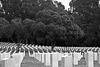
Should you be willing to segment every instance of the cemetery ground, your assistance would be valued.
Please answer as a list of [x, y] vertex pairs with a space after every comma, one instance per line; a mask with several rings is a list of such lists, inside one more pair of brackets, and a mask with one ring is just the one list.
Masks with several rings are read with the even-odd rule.
[[[100, 48], [94, 47], [66, 47], [68, 48], [63, 47], [59, 48], [61, 47], [56, 48], [58, 47], [55, 48], [56, 50], [56, 52], [49, 52], [49, 47], [51, 50], [51, 47], [43, 46], [39, 47], [41, 46], [35, 46], [27, 45], [23, 44], [19, 50], [18, 47], [14, 46], [17, 44], [7, 43], [9, 44], [5, 43], [2, 43], [0, 46], [0, 67], [100, 67]], [[61, 52], [59, 53], [57, 50], [58, 49], [60, 49]], [[76, 52], [79, 50], [84, 50], [81, 52]], [[63, 50], [66, 51], [70, 51], [68, 52], [64, 52], [63, 54]], [[45, 51], [43, 52], [39, 52], [42, 48], [42, 51]], [[6, 66], [1, 66], [4, 65], [5, 65], [6, 63]], [[72, 51], [74, 50], [75, 52]], [[4, 64], [1, 63], [3, 62]], [[16, 66], [11, 66], [14, 65]], [[97, 51], [99, 52], [96, 52]], [[9, 62], [10, 61], [12, 62]], [[87, 65], [89, 66], [86, 66]]]
[[[51, 67], [49, 66], [45, 66], [44, 63], [42, 63], [33, 57], [29, 57], [28, 54], [26, 54], [21, 64], [21, 67]], [[78, 65], [73, 65], [73, 67], [86, 67], [86, 63], [85, 58], [81, 58], [81, 59], [78, 63]], [[99, 65], [97, 62], [94, 62], [94, 67], [100, 67], [100, 63]], [[61, 61], [59, 61], [58, 64], [59, 67], [61, 67]]]

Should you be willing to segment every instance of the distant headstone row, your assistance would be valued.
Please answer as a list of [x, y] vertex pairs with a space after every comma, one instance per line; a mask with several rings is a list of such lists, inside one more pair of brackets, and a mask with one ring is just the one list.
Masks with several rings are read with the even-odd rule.
[[[33, 57], [37, 59], [39, 61], [43, 63], [47, 66], [54, 67], [73, 67], [75, 65], [79, 65], [79, 61], [83, 58], [85, 58], [86, 66], [87, 67], [94, 67], [94, 62], [96, 61], [99, 65], [100, 63], [100, 48], [96, 47], [55, 47], [53, 51], [51, 50], [51, 46], [37, 46], [25, 44], [21, 44], [21, 45], [19, 48], [16, 44], [12, 43], [13, 44], [9, 43], [0, 43], [0, 65], [1, 65], [0, 67], [21, 67], [21, 63], [23, 59], [26, 55], [27, 53], [29, 57]], [[60, 60], [61, 64], [59, 66], [59, 62]]]
[[[9, 50], [7, 51], [14, 50], [19, 50], [23, 51], [24, 48], [26, 52], [27, 50], [33, 52], [31, 51], [36, 52], [40, 52], [41, 53], [46, 52], [44, 53], [49, 52], [64, 52], [62, 53], [67, 52], [84, 52], [91, 51], [96, 52], [100, 52], [100, 48], [98, 47], [61, 47], [55, 46], [53, 50], [52, 51], [52, 47], [50, 46], [41, 46], [28, 44], [24, 44], [20, 43], [21, 44], [11, 43], [4, 43], [0, 42], [0, 52], [1, 50], [4, 51], [2, 50], [6, 51]], [[20, 46], [19, 47], [19, 45], [20, 45]]]

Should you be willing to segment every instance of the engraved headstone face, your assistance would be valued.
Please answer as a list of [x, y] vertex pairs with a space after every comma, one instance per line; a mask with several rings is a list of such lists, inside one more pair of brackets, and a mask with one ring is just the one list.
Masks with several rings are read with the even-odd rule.
[[78, 65], [79, 55], [77, 52], [74, 52], [73, 55], [73, 63], [74, 65]]
[[86, 66], [89, 67], [94, 67], [94, 63], [93, 52], [92, 51], [88, 51], [87, 54], [87, 60], [86, 58], [87, 62], [86, 60], [87, 64]]
[[9, 60], [10, 56], [10, 53], [0, 53], [0, 61], [1, 61], [6, 58], [8, 58]]
[[5, 53], [5, 58], [10, 58], [10, 53]]
[[42, 54], [40, 53], [38, 53], [39, 57], [38, 55], [38, 60], [41, 61], [41, 58]]
[[72, 55], [64, 55], [63, 57], [62, 55], [62, 59], [61, 64], [62, 62], [61, 67], [73, 67], [73, 63], [72, 60], [73, 62]]
[[11, 58], [7, 59], [9, 58], [6, 58], [1, 61], [0, 62], [1, 67], [15, 67], [15, 60]]
[[61, 61], [62, 55], [61, 53], [58, 53], [58, 61]]
[[100, 65], [100, 52], [98, 52], [98, 62]]
[[32, 56], [32, 57], [36, 58], [35, 55], [35, 51]]
[[53, 53], [49, 54], [51, 55], [51, 67], [58, 67], [58, 62], [57, 53]]
[[45, 55], [44, 54], [46, 53], [41, 53], [41, 62], [44, 63], [45, 59]]
[[94, 61], [97, 61], [98, 60], [97, 56], [98, 56], [96, 51], [95, 53], [94, 51]]
[[15, 64], [15, 59], [10, 58], [6, 60], [5, 61], [5, 67], [16, 67]]
[[16, 66], [20, 66], [21, 63], [23, 59], [23, 53], [14, 53], [12, 56], [13, 59], [15, 59], [15, 62]]
[[35, 57], [37, 60], [41, 60], [41, 55], [38, 53], [40, 52], [36, 53], [35, 52]]
[[51, 57], [50, 53], [44, 53], [44, 60], [45, 58], [44, 63], [46, 66], [50, 66], [51, 62], [50, 64], [51, 60], [50, 57]]

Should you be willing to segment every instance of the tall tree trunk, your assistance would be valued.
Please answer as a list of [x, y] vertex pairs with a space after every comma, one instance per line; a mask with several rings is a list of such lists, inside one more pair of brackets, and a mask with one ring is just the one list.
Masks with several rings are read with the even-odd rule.
[[52, 41], [51, 43], [51, 49], [53, 52], [54, 49], [54, 45]]
[[26, 38], [25, 43], [28, 44], [28, 40]]

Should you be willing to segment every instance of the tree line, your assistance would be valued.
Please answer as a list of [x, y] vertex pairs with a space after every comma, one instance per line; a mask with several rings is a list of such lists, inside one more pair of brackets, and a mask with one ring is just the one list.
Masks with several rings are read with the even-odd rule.
[[[73, 13], [72, 13], [69, 11], [65, 10], [65, 9], [64, 5], [60, 2], [54, 1], [53, 3], [52, 0], [1, 0], [2, 6], [1, 8], [0, 6], [0, 41], [4, 42], [8, 42], [23, 43], [34, 44], [50, 46], [85, 46], [98, 46], [97, 43], [99, 43], [99, 30], [95, 22], [99, 22], [99, 21], [96, 17], [96, 21], [90, 19], [93, 19], [91, 15], [86, 13], [81, 12], [77, 12], [79, 11], [75, 9]], [[70, 5], [72, 7], [76, 7], [79, 5], [75, 2], [73, 2], [74, 5], [71, 5], [72, 4], [70, 1]], [[96, 16], [97, 17], [97, 13], [94, 13]], [[75, 1], [79, 1], [81, 0], [77, 0]], [[99, 8], [98, 6], [97, 8]], [[96, 10], [96, 7], [95, 8]], [[93, 45], [92, 44], [93, 42]]]

